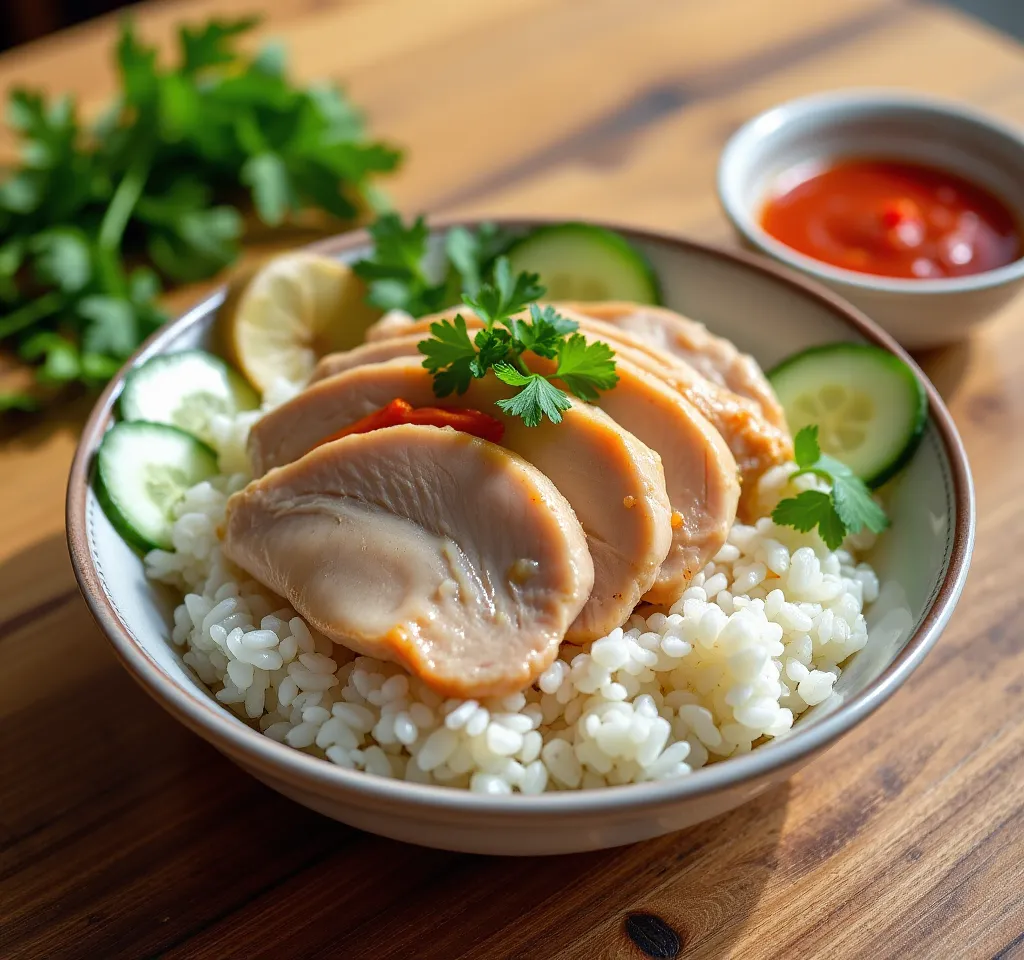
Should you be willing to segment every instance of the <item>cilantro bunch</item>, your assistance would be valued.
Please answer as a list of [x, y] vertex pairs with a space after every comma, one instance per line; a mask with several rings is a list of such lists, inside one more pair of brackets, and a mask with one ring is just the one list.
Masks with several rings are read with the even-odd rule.
[[[546, 291], [535, 274], [521, 273], [513, 278], [507, 257], [497, 258], [493, 282], [482, 282], [475, 296], [464, 293], [463, 302], [472, 308], [485, 325], [471, 339], [462, 315], [430, 324], [431, 337], [417, 344], [426, 369], [433, 374], [434, 393], [440, 397], [466, 392], [472, 379], [484, 377], [490, 370], [503, 382], [518, 389], [514, 397], [497, 401], [499, 407], [510, 415], [519, 416], [528, 427], [537, 426], [545, 416], [553, 423], [560, 423], [563, 411], [572, 405], [567, 393], [551, 381], [560, 380], [573, 395], [590, 402], [599, 398], [599, 391], [612, 389], [618, 381], [613, 351], [604, 341], [588, 342], [577, 330], [579, 324], [558, 314], [552, 306], [539, 307], [535, 301]], [[521, 356], [528, 351], [556, 362], [554, 372], [549, 375], [530, 371]], [[515, 316], [528, 308], [530, 319]]]
[[[398, 215], [385, 212], [368, 229], [375, 243], [371, 256], [354, 264], [354, 271], [369, 283], [368, 301], [384, 310], [398, 309], [418, 318], [461, 302], [472, 308], [485, 325], [471, 338], [463, 316], [430, 324], [431, 337], [418, 343], [424, 366], [433, 376], [434, 392], [439, 398], [466, 392], [472, 380], [482, 378], [490, 372], [517, 390], [514, 396], [497, 403], [508, 414], [520, 417], [527, 426], [537, 426], [544, 417], [557, 424], [571, 404], [568, 393], [551, 381], [561, 381], [576, 398], [597, 401], [600, 391], [612, 389], [618, 381], [613, 350], [603, 342], [588, 342], [577, 330], [579, 324], [558, 314], [552, 306], [539, 307], [536, 302], [546, 292], [537, 275], [522, 272], [513, 278], [505, 253], [517, 237], [488, 222], [471, 229], [456, 226], [447, 232], [442, 250], [431, 265], [428, 250], [429, 230], [422, 215], [406, 226]], [[556, 363], [551, 375], [531, 371], [521, 358], [526, 351]], [[529, 318], [516, 316], [528, 310]]]
[[794, 454], [798, 469], [791, 477], [812, 474], [831, 484], [830, 493], [814, 490], [803, 491], [795, 497], [780, 500], [772, 514], [772, 518], [778, 525], [794, 527], [804, 533], [816, 528], [829, 550], [837, 550], [849, 533], [858, 533], [865, 528], [878, 534], [888, 527], [889, 521], [881, 507], [873, 500], [866, 485], [849, 467], [820, 450], [817, 426], [808, 426], [799, 431], [794, 439]]
[[[306, 207], [348, 220], [373, 198], [369, 177], [395, 169], [400, 153], [367, 137], [361, 116], [335, 87], [296, 87], [287, 79], [282, 49], [270, 45], [254, 55], [239, 51], [237, 41], [257, 23], [248, 18], [180, 28], [178, 64], [161, 67], [155, 48], [142, 43], [126, 20], [115, 49], [121, 92], [97, 123], [87, 127], [78, 119], [75, 103], [68, 95], [47, 102], [38, 92], [13, 90], [8, 103], [8, 121], [22, 139], [20, 166], [0, 179], [0, 343], [36, 369], [39, 382], [54, 387], [75, 383], [98, 386], [111, 376], [142, 339], [166, 319], [155, 303], [165, 282], [193, 281], [210, 276], [237, 258], [244, 222], [242, 210], [251, 203], [259, 220], [272, 228]], [[30, 408], [38, 402], [39, 393], [0, 396], [0, 408]]]
[[484, 282], [490, 279], [498, 256], [507, 251], [515, 236], [491, 223], [484, 223], [472, 230], [456, 226], [446, 233], [443, 254], [435, 264], [428, 265], [428, 244], [429, 230], [422, 215], [406, 226], [396, 213], [384, 213], [368, 228], [374, 242], [373, 255], [354, 264], [354, 271], [367, 281], [369, 288], [368, 301], [383, 310], [402, 310], [418, 318], [460, 302], [462, 293], [475, 297]]

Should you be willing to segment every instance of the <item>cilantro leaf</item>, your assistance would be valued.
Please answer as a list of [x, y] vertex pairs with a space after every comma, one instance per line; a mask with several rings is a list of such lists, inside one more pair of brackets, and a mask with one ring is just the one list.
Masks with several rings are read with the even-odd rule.
[[116, 60], [120, 73], [125, 103], [137, 109], [152, 104], [157, 94], [159, 81], [156, 63], [157, 52], [155, 47], [142, 45], [138, 40], [135, 33], [133, 21], [127, 17], [122, 20], [120, 33], [115, 53]]
[[157, 229], [152, 231], [148, 247], [149, 256], [157, 267], [170, 278], [183, 282], [198, 280], [211, 275], [234, 260], [238, 253], [237, 241], [242, 231], [241, 217], [233, 207], [220, 206], [206, 209], [181, 211], [163, 230]]
[[283, 222], [287, 214], [298, 206], [298, 200], [295, 194], [287, 168], [282, 158], [272, 151], [265, 151], [249, 158], [242, 167], [240, 174], [241, 181], [250, 187], [256, 208], [262, 220], [269, 225], [276, 226]]
[[491, 223], [482, 223], [474, 230], [458, 226], [449, 230], [445, 239], [445, 250], [449, 260], [460, 276], [462, 292], [476, 298], [479, 290], [496, 258], [507, 250], [514, 239], [513, 235]]
[[66, 292], [75, 292], [85, 287], [92, 275], [92, 266], [89, 240], [83, 230], [73, 227], [60, 227], [41, 231], [32, 238], [29, 245], [35, 256], [33, 264], [36, 276], [41, 282], [52, 285]]
[[817, 425], [805, 427], [798, 432], [794, 439], [794, 459], [798, 466], [803, 468], [812, 466], [821, 456], [821, 452], [818, 440], [819, 429]]
[[[545, 292], [536, 275], [523, 272], [513, 278], [507, 257], [497, 258], [492, 279], [481, 281], [475, 293], [465, 289], [463, 299], [485, 323], [470, 341], [464, 318], [458, 314], [453, 321], [441, 320], [430, 325], [430, 337], [418, 344], [425, 368], [433, 374], [435, 395], [442, 396], [467, 390], [472, 378], [483, 378], [490, 369], [503, 383], [518, 389], [514, 396], [496, 402], [505, 413], [521, 418], [526, 426], [537, 426], [545, 417], [557, 424], [572, 403], [568, 394], [550, 381], [561, 378], [572, 393], [586, 400], [598, 399], [599, 390], [613, 388], [618, 380], [612, 348], [601, 342], [589, 343], [577, 331], [578, 323], [561, 315], [551, 306], [540, 308], [534, 300]], [[522, 358], [527, 352], [558, 361], [554, 373], [548, 374], [528, 371]], [[472, 243], [463, 232], [447, 244], [456, 257], [474, 257]], [[463, 275], [479, 281], [475, 260], [464, 265]], [[364, 269], [372, 276], [381, 266], [367, 263]], [[528, 307], [529, 319], [520, 316]]]
[[471, 365], [474, 377], [480, 378], [484, 376], [487, 370], [502, 360], [508, 355], [511, 345], [512, 338], [510, 334], [500, 329], [490, 330], [482, 329], [475, 335], [474, 344], [479, 352]]
[[139, 335], [134, 308], [129, 301], [105, 295], [91, 295], [82, 299], [76, 306], [76, 312], [88, 322], [82, 336], [83, 350], [92, 353], [100, 353], [125, 358], [130, 355], [139, 341]]
[[454, 362], [444, 369], [434, 373], [433, 386], [435, 395], [441, 398], [448, 396], [454, 393], [461, 394], [466, 392], [473, 377], [472, 362], [464, 359]]
[[494, 282], [483, 285], [475, 296], [463, 294], [463, 302], [472, 308], [490, 328], [498, 321], [511, 328], [509, 322], [512, 315], [523, 310], [531, 303], [544, 294], [545, 288], [539, 284], [539, 275], [522, 272], [513, 277], [507, 257], [499, 257], [495, 264]]
[[571, 333], [575, 333], [579, 327], [578, 322], [558, 313], [554, 307], [550, 305], [540, 308], [535, 304], [531, 304], [530, 308], [531, 316], [535, 324], [543, 324], [551, 328], [560, 336]]
[[794, 454], [799, 469], [792, 475], [813, 474], [831, 484], [831, 492], [803, 491], [797, 497], [781, 500], [772, 515], [774, 522], [806, 532], [816, 527], [829, 549], [837, 549], [848, 533], [858, 533], [866, 527], [874, 533], [881, 533], [890, 523], [884, 511], [872, 498], [867, 486], [847, 465], [820, 450], [817, 426], [809, 426], [800, 430], [794, 439]]
[[512, 398], [497, 401], [497, 405], [507, 414], [520, 417], [527, 427], [536, 427], [545, 415], [554, 424], [560, 423], [562, 419], [562, 411], [569, 409], [572, 403], [567, 395], [541, 374], [523, 375], [508, 363], [495, 364], [493, 369], [498, 378], [507, 384], [523, 388]]
[[833, 474], [832, 500], [837, 514], [851, 533], [858, 533], [866, 526], [872, 533], [880, 533], [889, 526], [889, 521], [884, 511], [871, 497], [865, 485], [851, 473], [847, 474]]
[[19, 353], [22, 358], [28, 360], [43, 360], [37, 377], [41, 382], [54, 384], [72, 381], [79, 377], [81, 369], [78, 349], [74, 343], [54, 332], [44, 331], [31, 336], [20, 348]]
[[384, 310], [401, 309], [415, 316], [422, 316], [439, 310], [443, 302], [445, 287], [444, 283], [434, 283], [427, 275], [424, 267], [427, 251], [428, 228], [424, 219], [421, 215], [406, 228], [398, 214], [388, 213], [378, 218], [369, 230], [374, 241], [374, 251], [371, 257], [357, 262], [352, 269], [368, 283], [370, 288], [369, 301]]
[[817, 526], [824, 542], [829, 549], [836, 550], [842, 543], [846, 535], [846, 527], [836, 511], [831, 496], [821, 491], [808, 490], [802, 492], [795, 497], [781, 500], [772, 512], [773, 521], [782, 526], [791, 526], [802, 532], [808, 532]]
[[593, 401], [599, 398], [598, 390], [611, 390], [618, 383], [614, 353], [609, 345], [601, 341], [588, 342], [582, 334], [574, 333], [559, 345], [556, 376], [566, 384], [572, 393], [584, 400]]
[[439, 396], [449, 396], [452, 392], [465, 393], [473, 376], [483, 376], [475, 372], [473, 365], [477, 358], [477, 350], [469, 336], [465, 321], [461, 316], [456, 316], [454, 321], [443, 320], [430, 324], [431, 338], [420, 342], [417, 349], [424, 356], [423, 367], [434, 375], [435, 393]]
[[420, 216], [406, 228], [397, 214], [385, 214], [371, 226], [370, 232], [374, 242], [374, 262], [383, 267], [392, 267], [405, 269], [411, 275], [421, 274], [421, 265], [426, 253], [428, 230], [424, 217]]
[[532, 374], [525, 374], [521, 372], [509, 363], [503, 362], [494, 365], [493, 369], [498, 379], [510, 386], [525, 386], [529, 384], [536, 375]]
[[91, 386], [100, 386], [111, 378], [120, 369], [123, 360], [100, 353], [94, 353], [86, 351], [81, 354], [80, 362], [82, 379]]
[[249, 31], [259, 23], [259, 17], [248, 17], [232, 21], [213, 19], [197, 30], [183, 25], [178, 33], [183, 57], [182, 69], [185, 74], [192, 74], [206, 68], [229, 64], [235, 60], [236, 55], [227, 42], [238, 35]]
[[429, 324], [432, 339], [421, 341], [418, 345], [419, 352], [423, 354], [425, 358], [423, 365], [429, 372], [434, 372], [451, 363], [464, 359], [473, 359], [477, 352], [473, 342], [469, 336], [465, 320], [461, 315], [457, 315], [452, 322], [446, 319]]
[[535, 303], [530, 305], [531, 322], [512, 317], [507, 324], [513, 335], [522, 345], [524, 351], [528, 350], [550, 360], [557, 356], [559, 347], [565, 335], [578, 329], [578, 323], [562, 316], [550, 305], [541, 309]]

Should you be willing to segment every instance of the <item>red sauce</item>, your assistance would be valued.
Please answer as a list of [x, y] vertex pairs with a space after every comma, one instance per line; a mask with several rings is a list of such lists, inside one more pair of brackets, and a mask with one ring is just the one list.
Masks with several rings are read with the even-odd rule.
[[504, 434], [504, 424], [495, 418], [476, 410], [458, 407], [427, 407], [415, 408], [403, 399], [397, 398], [386, 405], [322, 440], [317, 442], [317, 446], [355, 434], [367, 433], [375, 430], [403, 424], [425, 425], [441, 427], [449, 426], [459, 431], [499, 444]]
[[1008, 207], [991, 193], [949, 172], [911, 163], [876, 160], [842, 161], [787, 188], [782, 182], [778, 193], [767, 202], [762, 213], [762, 227], [772, 236], [801, 253], [837, 267], [888, 277], [929, 279], [976, 274], [1009, 264], [1022, 255], [1021, 227]]

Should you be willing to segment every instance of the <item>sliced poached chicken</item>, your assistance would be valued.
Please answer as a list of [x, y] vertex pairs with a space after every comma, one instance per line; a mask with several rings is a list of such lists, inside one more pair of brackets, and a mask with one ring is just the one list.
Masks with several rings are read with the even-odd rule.
[[594, 583], [594, 569], [583, 530], [565, 498], [542, 472], [508, 450], [448, 428], [401, 425], [335, 440], [249, 484], [229, 499], [223, 544], [226, 556], [283, 598], [324, 635], [358, 653], [400, 663], [443, 696], [478, 697], [509, 694], [530, 685], [554, 660], [565, 633], [585, 605]]
[[[625, 621], [641, 598], [651, 589], [672, 546], [671, 510], [660, 456], [596, 407], [574, 401], [557, 426], [545, 420], [538, 427], [526, 427], [518, 417], [504, 415], [495, 402], [514, 393], [493, 376], [472, 382], [468, 391], [454, 400], [457, 405], [486, 412], [505, 423], [502, 446], [524, 458], [550, 478], [574, 510], [587, 536], [596, 579], [590, 598], [565, 635], [570, 642], [583, 643], [607, 634]], [[341, 430], [399, 397], [416, 407], [438, 405], [430, 375], [415, 357], [399, 357], [386, 362], [357, 367], [320, 380], [261, 419], [250, 432], [249, 450], [255, 476], [297, 459]]]
[[[580, 332], [589, 340], [604, 340], [615, 350], [617, 360], [627, 360], [666, 383], [702, 414], [722, 436], [734, 457], [742, 480], [741, 507], [752, 504], [758, 478], [769, 468], [792, 458], [792, 441], [788, 429], [773, 422], [756, 402], [703, 375], [679, 355], [661, 350], [619, 327], [555, 303], [560, 313], [578, 322]], [[460, 312], [471, 330], [482, 323], [471, 311], [453, 308], [439, 314], [413, 321], [393, 313], [368, 329], [368, 344], [356, 349], [365, 356], [385, 356], [394, 348], [383, 346], [389, 339], [397, 337], [421, 339], [429, 333], [430, 323]], [[346, 364], [347, 353], [324, 356], [314, 373], [314, 378], [329, 374], [336, 363]]]
[[661, 353], [675, 356], [689, 364], [705, 378], [755, 402], [770, 423], [783, 430], [788, 430], [783, 409], [766, 377], [754, 358], [741, 352], [730, 340], [711, 334], [705, 325], [664, 307], [617, 301], [596, 303], [580, 302], [563, 303], [558, 306], [599, 320], [617, 327]]
[[[735, 518], [739, 491], [736, 462], [720, 434], [676, 391], [630, 361], [617, 356], [618, 382], [614, 389], [603, 393], [597, 403], [611, 418], [662, 457], [666, 489], [672, 508], [672, 547], [644, 599], [655, 604], [672, 603], [689, 582], [720, 549]], [[318, 377], [405, 355], [416, 358], [419, 335], [408, 335], [370, 343], [323, 359], [317, 369]], [[529, 353], [522, 357], [530, 368], [550, 375], [554, 362]]]

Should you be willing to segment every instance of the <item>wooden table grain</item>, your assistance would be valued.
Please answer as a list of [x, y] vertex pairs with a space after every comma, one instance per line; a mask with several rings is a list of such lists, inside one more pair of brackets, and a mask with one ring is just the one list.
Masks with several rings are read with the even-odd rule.
[[[254, 782], [161, 712], [119, 667], [78, 595], [65, 551], [62, 502], [66, 473], [87, 404], [77, 404], [3, 445], [0, 456], [0, 956], [6, 958], [531, 958], [644, 957], [627, 932], [627, 916], [654, 914], [677, 933], [683, 958], [1006, 958], [1024, 956], [1024, 566], [1014, 555], [1024, 533], [1024, 300], [968, 342], [920, 358], [948, 401], [964, 437], [978, 485], [978, 540], [968, 588], [948, 629], [919, 671], [891, 702], [785, 786], [726, 816], [676, 835], [617, 850], [550, 859], [505, 860], [434, 852], [378, 839], [309, 813]], [[1024, 51], [1014, 42], [939, 5], [886, 0], [273, 0], [262, 33], [284, 38], [301, 78], [337, 77], [369, 112], [376, 130], [409, 148], [409, 162], [390, 190], [403, 211], [591, 215], [687, 232], [701, 239], [732, 242], [714, 195], [713, 171], [721, 144], [741, 122], [769, 104], [809, 92], [852, 85], [894, 85], [962, 98], [1012, 122], [1024, 123]], [[108, 54], [115, 24], [106, 19], [0, 57], [0, 91], [20, 82], [75, 91], [87, 108], [99, 105], [114, 89]], [[145, 34], [168, 40], [179, 19], [250, 12], [256, 0], [173, 0], [136, 8]], [[174, 294], [175, 307], [195, 298], [195, 289]]]

